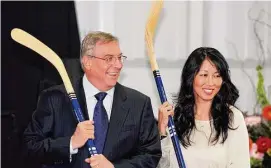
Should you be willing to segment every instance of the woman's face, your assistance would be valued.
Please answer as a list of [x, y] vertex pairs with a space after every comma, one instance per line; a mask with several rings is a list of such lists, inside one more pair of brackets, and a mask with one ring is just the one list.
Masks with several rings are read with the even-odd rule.
[[196, 75], [194, 79], [193, 86], [195, 98], [196, 102], [203, 101], [212, 101], [215, 96], [219, 91], [221, 87], [222, 83], [222, 78], [219, 73], [216, 67], [211, 60], [207, 59], [205, 59], [202, 64], [199, 71]]

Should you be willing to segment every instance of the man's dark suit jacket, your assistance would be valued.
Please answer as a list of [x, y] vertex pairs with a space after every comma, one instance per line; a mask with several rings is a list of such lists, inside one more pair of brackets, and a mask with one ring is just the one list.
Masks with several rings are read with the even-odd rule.
[[[106, 158], [114, 164], [115, 168], [155, 168], [160, 160], [161, 154], [161, 146], [157, 127], [152, 110], [150, 98], [139, 92], [116, 83], [109, 126], [103, 154]], [[33, 115], [32, 121], [28, 126], [24, 133], [24, 142], [27, 148], [27, 155], [32, 158], [40, 162], [48, 167], [58, 167], [85, 168], [90, 167], [84, 160], [89, 157], [86, 145], [78, 150], [77, 154], [72, 155], [72, 160], [70, 163], [70, 139], [75, 130], [78, 123], [68, 96], [63, 85], [59, 85], [43, 91], [39, 98], [37, 108]], [[75, 90], [81, 108], [85, 118], [89, 120], [88, 115], [84, 92], [82, 85], [82, 78], [75, 86]]]

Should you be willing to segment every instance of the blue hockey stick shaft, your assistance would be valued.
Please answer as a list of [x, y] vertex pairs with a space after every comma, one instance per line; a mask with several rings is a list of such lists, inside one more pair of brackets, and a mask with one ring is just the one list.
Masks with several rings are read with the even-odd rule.
[[[170, 135], [174, 148], [175, 152], [179, 167], [182, 168], [186, 168], [182, 153], [180, 146], [178, 137], [177, 136], [173, 120], [172, 116], [169, 116], [168, 127]], [[155, 80], [156, 84], [159, 94], [160, 99], [162, 104], [167, 101], [167, 99], [164, 88], [161, 76], [159, 70], [154, 70], [153, 73]]]

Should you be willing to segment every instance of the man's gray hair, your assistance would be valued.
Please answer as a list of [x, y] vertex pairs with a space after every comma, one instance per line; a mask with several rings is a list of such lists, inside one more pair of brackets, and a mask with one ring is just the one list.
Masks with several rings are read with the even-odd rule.
[[118, 38], [109, 33], [104, 32], [100, 31], [95, 31], [88, 33], [83, 40], [81, 45], [80, 52], [80, 60], [82, 68], [83, 68], [83, 65], [82, 60], [83, 56], [88, 55], [92, 55], [95, 45], [99, 42], [103, 43], [107, 43], [115, 41], [115, 42], [119, 42]]

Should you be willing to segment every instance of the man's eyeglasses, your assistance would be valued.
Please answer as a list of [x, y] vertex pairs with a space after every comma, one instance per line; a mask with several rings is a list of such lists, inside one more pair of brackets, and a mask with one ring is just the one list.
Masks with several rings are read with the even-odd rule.
[[116, 61], [117, 60], [122, 63], [124, 63], [124, 62], [127, 58], [127, 56], [122, 56], [124, 55], [119, 56], [115, 57], [117, 56], [107, 56], [103, 58], [98, 57], [90, 55], [87, 55], [90, 57], [99, 59], [104, 60], [107, 64], [111, 65], [115, 63]]

